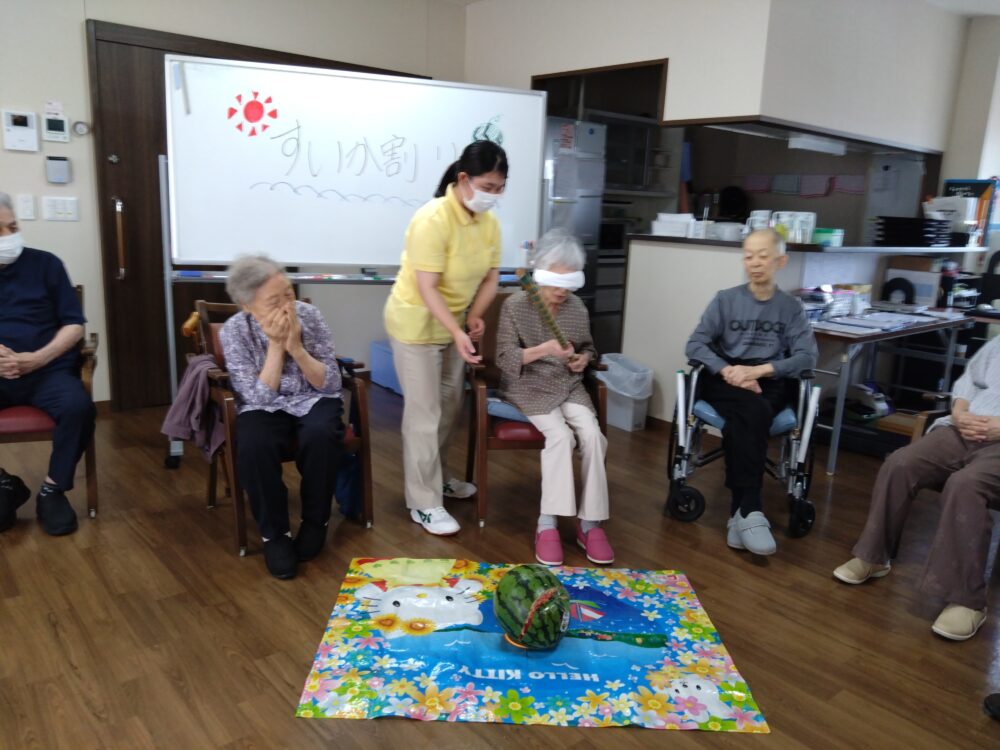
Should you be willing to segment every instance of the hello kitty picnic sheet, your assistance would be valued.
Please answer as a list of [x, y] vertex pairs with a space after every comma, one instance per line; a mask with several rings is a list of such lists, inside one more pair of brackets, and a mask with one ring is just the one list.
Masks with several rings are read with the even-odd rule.
[[300, 699], [297, 717], [366, 719], [392, 716], [431, 721], [493, 722], [590, 727], [616, 726], [763, 733], [770, 732], [761, 711], [682, 572], [551, 567], [571, 598], [569, 629], [558, 646], [550, 651], [528, 651], [507, 643], [492, 610], [496, 583], [512, 565], [448, 559], [441, 560], [357, 558], [350, 565]]

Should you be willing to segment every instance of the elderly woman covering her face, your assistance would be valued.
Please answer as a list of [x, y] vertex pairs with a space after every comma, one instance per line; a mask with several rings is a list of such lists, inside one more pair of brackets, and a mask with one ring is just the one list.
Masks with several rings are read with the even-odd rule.
[[[602, 434], [592, 404], [583, 383], [583, 370], [596, 358], [587, 311], [582, 301], [571, 292], [583, 287], [585, 256], [577, 240], [564, 231], [552, 230], [542, 237], [536, 252], [534, 276], [541, 298], [571, 346], [563, 348], [548, 329], [525, 292], [513, 293], [502, 307], [498, 329], [496, 362], [502, 373], [501, 390], [505, 399], [515, 405], [545, 437], [545, 447], [541, 454], [542, 476], [541, 512], [535, 539], [536, 558], [545, 565], [562, 565], [563, 553], [556, 522], [556, 516], [578, 516], [577, 541], [592, 562], [602, 564], [614, 562], [614, 554], [600, 523], [610, 516], [605, 464], [606, 440]], [[580, 449], [583, 488], [578, 508], [574, 484], [573, 459], [574, 441]]]
[[[266, 566], [276, 578], [293, 578], [299, 562], [317, 556], [325, 542], [343, 437], [341, 378], [329, 329], [317, 307], [295, 300], [294, 291], [282, 268], [263, 255], [239, 258], [228, 270], [227, 293], [243, 310], [226, 321], [219, 335], [238, 406], [236, 459], [241, 482], [249, 497], [252, 511], [264, 541]], [[282, 480], [282, 459], [293, 453], [302, 479], [300, 487], [302, 521], [294, 541], [290, 538], [287, 489]]]

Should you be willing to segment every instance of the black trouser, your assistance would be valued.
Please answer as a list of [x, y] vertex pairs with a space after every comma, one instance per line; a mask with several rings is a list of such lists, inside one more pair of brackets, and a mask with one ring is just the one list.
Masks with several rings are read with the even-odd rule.
[[262, 538], [272, 539], [290, 530], [288, 514], [288, 491], [282, 480], [282, 461], [294, 457], [300, 476], [301, 519], [323, 525], [329, 520], [344, 435], [342, 399], [324, 397], [319, 400], [305, 416], [297, 417], [284, 411], [268, 412], [257, 410], [240, 413], [237, 418], [236, 453], [240, 482], [248, 494], [252, 511]]
[[94, 432], [96, 410], [79, 377], [67, 368], [53, 371], [40, 371], [13, 379], [0, 379], [0, 408], [30, 405], [40, 409], [50, 416], [56, 425], [53, 435], [53, 442], [48, 474], [60, 490], [67, 491], [73, 489], [75, 468]]
[[785, 379], [763, 378], [757, 381], [762, 390], [761, 394], [727, 384], [722, 377], [704, 371], [701, 376], [699, 397], [713, 406], [726, 421], [723, 431], [723, 446], [726, 470], [726, 486], [733, 492], [731, 514], [739, 509], [743, 515], [762, 509], [761, 495], [770, 428], [773, 418], [793, 399], [797, 381]]

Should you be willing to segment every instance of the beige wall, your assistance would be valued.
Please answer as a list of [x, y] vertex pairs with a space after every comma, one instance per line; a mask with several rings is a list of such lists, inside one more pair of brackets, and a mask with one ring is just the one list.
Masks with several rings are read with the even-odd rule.
[[962, 60], [966, 20], [918, 0], [771, 0], [761, 111], [768, 116], [910, 146], [943, 151], [947, 147], [950, 115]]
[[469, 82], [527, 88], [533, 75], [566, 71], [669, 57], [665, 120], [758, 114], [759, 110], [770, 0], [595, 0], [481, 0], [468, 6], [466, 33], [466, 75]]
[[955, 99], [950, 133], [942, 165], [942, 178], [970, 178], [990, 176], [1000, 171], [1000, 165], [990, 164], [984, 172], [982, 161], [984, 146], [989, 134], [988, 125], [993, 100], [993, 110], [1000, 108], [995, 93], [1000, 82], [998, 67], [1000, 63], [1000, 17], [979, 17], [968, 20], [968, 33], [962, 63], [960, 80]]
[[[160, 0], [3, 0], [4, 39], [0, 46], [0, 106], [42, 112], [45, 100], [59, 100], [70, 118], [91, 121], [84, 22], [87, 18], [322, 57], [456, 80], [464, 79], [464, 4], [443, 0], [300, 0], [280, 3], [263, 0]], [[64, 144], [43, 143], [41, 153], [17, 153], [0, 150], [0, 191], [35, 194], [37, 214], [41, 216], [40, 195], [78, 196], [81, 222], [67, 223], [39, 221], [22, 223], [27, 244], [55, 252], [66, 264], [73, 280], [86, 286], [86, 310], [90, 330], [100, 333], [103, 363], [108, 355], [97, 221], [93, 139], [90, 135]], [[340, 301], [351, 302], [351, 315], [374, 319], [380, 329], [384, 287], [365, 292], [312, 288], [309, 292], [331, 319], [342, 317]], [[44, 155], [68, 156], [73, 161], [74, 181], [68, 186], [48, 186], [44, 179]], [[110, 399], [108, 367], [99, 365], [95, 381], [95, 399]], [[365, 360], [365, 343], [350, 337], [338, 349]]]

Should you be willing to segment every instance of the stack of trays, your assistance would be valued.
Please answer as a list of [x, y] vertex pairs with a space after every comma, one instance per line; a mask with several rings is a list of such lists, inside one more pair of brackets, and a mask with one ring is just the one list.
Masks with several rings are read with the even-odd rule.
[[902, 247], [948, 247], [951, 243], [951, 222], [946, 220], [881, 216], [876, 218], [875, 244], [879, 246]]

